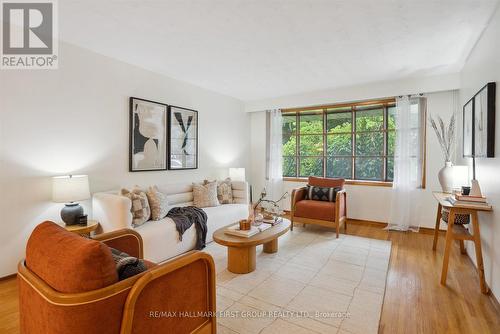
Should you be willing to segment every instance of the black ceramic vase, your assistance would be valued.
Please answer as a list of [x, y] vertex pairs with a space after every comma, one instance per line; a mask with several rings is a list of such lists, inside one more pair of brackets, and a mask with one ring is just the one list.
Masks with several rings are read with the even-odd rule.
[[80, 203], [67, 203], [69, 204], [65, 204], [65, 206], [61, 211], [61, 217], [63, 221], [64, 221], [66, 225], [74, 225], [78, 224], [79, 220], [79, 216], [80, 218], [84, 213], [83, 207], [78, 204]]

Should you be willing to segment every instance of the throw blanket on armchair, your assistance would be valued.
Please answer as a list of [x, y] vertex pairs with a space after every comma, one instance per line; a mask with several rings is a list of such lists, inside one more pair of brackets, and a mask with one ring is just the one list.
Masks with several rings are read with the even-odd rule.
[[176, 228], [179, 234], [179, 240], [183, 241], [182, 240], [182, 236], [186, 230], [190, 228], [194, 222], [196, 231], [197, 232], [196, 249], [200, 250], [204, 248], [206, 243], [207, 227], [207, 216], [205, 212], [201, 209], [197, 207], [191, 206], [187, 207], [174, 207], [168, 212], [167, 217], [171, 218], [176, 224]]

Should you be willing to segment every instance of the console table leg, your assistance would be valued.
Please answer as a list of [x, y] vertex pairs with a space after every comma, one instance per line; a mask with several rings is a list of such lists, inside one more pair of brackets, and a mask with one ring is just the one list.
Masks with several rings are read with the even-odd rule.
[[488, 294], [489, 289], [485, 281], [484, 268], [482, 253], [480, 231], [477, 213], [475, 210], [472, 214], [473, 233], [475, 249], [477, 266], [480, 282], [480, 289], [483, 294]]
[[434, 234], [433, 246], [433, 250], [436, 250], [437, 243], [438, 239], [439, 229], [440, 224], [442, 207], [441, 204], [438, 204], [435, 227]]
[[449, 259], [453, 237], [453, 226], [455, 218], [455, 212], [453, 208], [451, 208], [449, 213], [446, 236], [445, 247], [443, 261], [441, 279], [441, 283], [442, 285], [446, 285], [447, 273], [448, 269]]
[[464, 240], [459, 240], [459, 242], [460, 250], [461, 254], [466, 254], [466, 250], [464, 242]]

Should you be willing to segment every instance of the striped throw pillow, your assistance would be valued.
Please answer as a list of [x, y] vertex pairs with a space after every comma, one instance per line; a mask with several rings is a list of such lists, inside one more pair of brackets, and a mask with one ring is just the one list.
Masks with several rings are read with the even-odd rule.
[[307, 185], [307, 199], [312, 200], [322, 201], [335, 202], [336, 200], [336, 193], [342, 189], [339, 187], [323, 187]]

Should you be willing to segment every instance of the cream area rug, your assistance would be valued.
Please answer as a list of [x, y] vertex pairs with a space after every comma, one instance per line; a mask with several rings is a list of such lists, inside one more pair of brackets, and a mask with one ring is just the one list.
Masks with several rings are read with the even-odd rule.
[[276, 254], [267, 254], [262, 252], [262, 246], [257, 248], [257, 269], [252, 273], [240, 275], [227, 271], [226, 247], [211, 242], [205, 250], [214, 257], [217, 273], [217, 288], [218, 333], [244, 334], [269, 333], [329, 333], [355, 334], [377, 333], [385, 291], [387, 273], [391, 250], [391, 242], [346, 235], [340, 235], [339, 239], [335, 239], [335, 233], [321, 227], [309, 226], [304, 228], [298, 227], [279, 238], [279, 248]]

